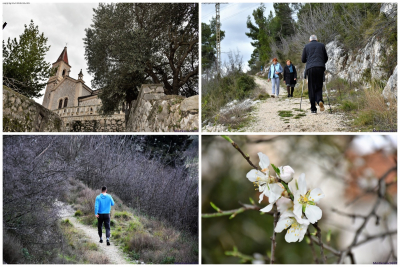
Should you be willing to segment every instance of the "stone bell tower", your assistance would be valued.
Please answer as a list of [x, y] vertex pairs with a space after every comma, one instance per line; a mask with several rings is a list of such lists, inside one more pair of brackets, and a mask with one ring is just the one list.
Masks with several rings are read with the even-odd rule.
[[52, 69], [56, 71], [55, 72], [54, 75], [50, 77], [47, 83], [45, 94], [44, 96], [42, 105], [47, 108], [51, 110], [51, 104], [54, 100], [52, 98], [53, 94], [52, 90], [56, 87], [58, 83], [64, 79], [64, 78], [69, 76], [70, 71], [71, 67], [68, 62], [67, 47], [64, 47], [63, 51], [62, 52], [55, 63], [52, 64]]

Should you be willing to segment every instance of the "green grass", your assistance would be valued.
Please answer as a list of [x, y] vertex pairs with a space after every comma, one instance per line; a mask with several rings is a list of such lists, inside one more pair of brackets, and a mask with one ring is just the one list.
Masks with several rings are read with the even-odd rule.
[[129, 219], [131, 218], [131, 215], [126, 211], [117, 211], [114, 213], [114, 217], [116, 218]]
[[304, 113], [298, 113], [300, 114], [296, 114], [294, 117], [294, 119], [300, 119], [301, 117], [308, 116]]
[[283, 110], [279, 110], [281, 111], [278, 111], [278, 115], [283, 118], [290, 117], [294, 116], [293, 115], [292, 111]]

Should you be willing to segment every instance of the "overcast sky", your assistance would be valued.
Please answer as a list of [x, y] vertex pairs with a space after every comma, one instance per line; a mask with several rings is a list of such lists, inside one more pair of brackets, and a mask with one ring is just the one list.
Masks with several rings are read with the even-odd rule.
[[[260, 2], [256, 3], [237, 3], [221, 4], [220, 7], [221, 30], [225, 31], [225, 37], [221, 42], [221, 61], [223, 62], [229, 60], [226, 52], [239, 50], [241, 55], [243, 56], [244, 69], [249, 70], [247, 61], [250, 60], [254, 47], [249, 43], [253, 41], [244, 34], [250, 30], [246, 27], [247, 17], [250, 15], [254, 24], [255, 24], [252, 14], [253, 10], [260, 6]], [[208, 24], [212, 17], [215, 17], [215, 4], [201, 4], [201, 21]], [[273, 8], [272, 3], [264, 3], [266, 9], [264, 15], [267, 16]]]
[[[40, 33], [44, 32], [44, 36], [48, 38], [47, 45], [51, 46], [45, 57], [46, 62], [55, 63], [67, 42], [67, 49], [69, 64], [72, 67], [70, 77], [77, 79], [80, 69], [82, 69], [84, 82], [90, 87], [92, 78], [87, 72], [87, 65], [84, 56], [84, 44], [82, 39], [85, 37], [85, 28], [89, 27], [92, 21], [93, 13], [93, 8], [97, 7], [99, 3], [89, 3], [85, 4], [73, 3], [66, 4], [44, 3], [35, 3], [31, 2], [30, 4], [3, 4], [3, 23], [7, 21], [7, 25], [3, 31], [3, 40], [8, 40], [9, 37], [19, 39], [19, 35], [23, 33], [25, 24], [29, 26], [30, 20], [33, 20], [35, 25], [37, 25]], [[41, 104], [43, 97], [34, 100]], [[42, 93], [46, 92], [43, 89]]]

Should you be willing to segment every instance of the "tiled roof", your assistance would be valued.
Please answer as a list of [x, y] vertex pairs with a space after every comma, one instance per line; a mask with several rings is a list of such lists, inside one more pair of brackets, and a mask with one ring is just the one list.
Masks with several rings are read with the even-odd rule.
[[67, 51], [67, 47], [64, 47], [64, 48], [62, 52], [59, 57], [55, 63], [60, 62], [58, 61], [63, 61], [69, 65]]

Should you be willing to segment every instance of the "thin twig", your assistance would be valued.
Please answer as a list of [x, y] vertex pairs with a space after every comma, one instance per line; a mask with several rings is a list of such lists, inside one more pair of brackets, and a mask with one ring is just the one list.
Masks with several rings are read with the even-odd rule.
[[276, 204], [275, 203], [273, 207], [274, 211], [274, 215], [273, 213], [274, 218], [273, 227], [273, 234], [271, 238], [271, 255], [270, 264], [274, 264], [275, 260], [275, 256], [276, 240], [276, 234], [275, 229], [278, 219], [278, 212], [276, 208]]
[[227, 136], [220, 136], [222, 137], [232, 144], [233, 147], [240, 152], [240, 153], [246, 160], [251, 166], [257, 170], [261, 171], [261, 168], [256, 166], [256, 165], [251, 162], [250, 157], [247, 153], [246, 155], [235, 142]]
[[313, 225], [317, 231], [318, 242], [320, 246], [321, 255], [323, 263], [326, 264], [326, 258], [324, 254], [324, 245], [322, 241], [321, 230], [319, 227], [317, 222], [313, 224]]
[[317, 258], [313, 243], [313, 240], [310, 233], [308, 229], [307, 230], [307, 235], [310, 240], [309, 245], [311, 249], [313, 257], [314, 262], [317, 264], [319, 263], [318, 258]]
[[[219, 210], [219, 211], [215, 213], [201, 214], [202, 218], [211, 218], [215, 217], [228, 216], [230, 215], [234, 217], [238, 214], [243, 212], [247, 210], [256, 210], [258, 211], [262, 208], [260, 207], [255, 205], [245, 204], [239, 203], [243, 206], [242, 207], [237, 209], [224, 211], [223, 210]], [[272, 216], [272, 212], [265, 213], [267, 214], [271, 214]]]

